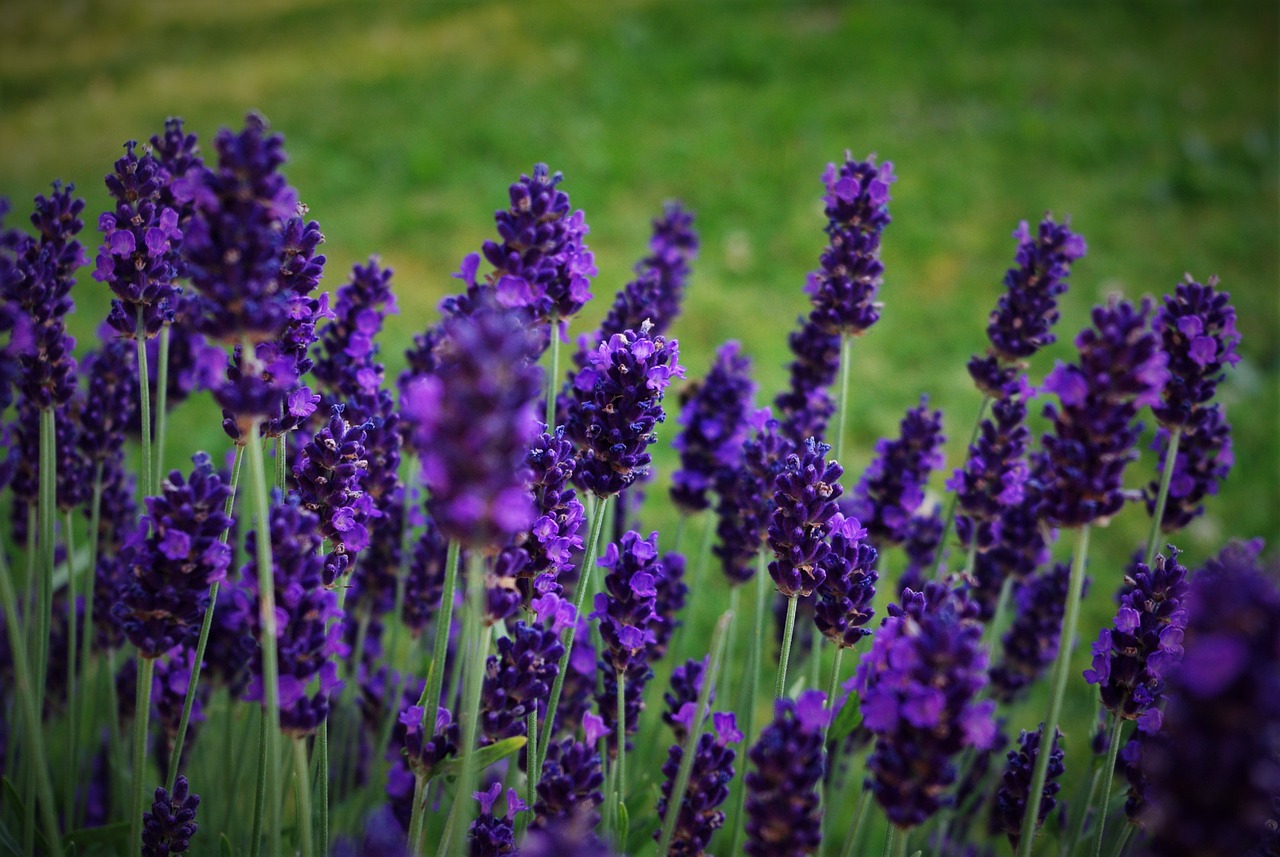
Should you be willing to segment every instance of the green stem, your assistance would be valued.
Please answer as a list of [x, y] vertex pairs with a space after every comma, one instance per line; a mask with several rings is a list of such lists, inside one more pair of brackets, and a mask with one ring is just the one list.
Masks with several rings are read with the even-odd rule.
[[39, 545], [41, 569], [39, 575], [39, 631], [36, 639], [37, 659], [34, 664], [37, 692], [37, 711], [44, 712], [52, 616], [53, 580], [55, 558], [54, 529], [56, 506], [56, 420], [54, 408], [45, 408], [40, 413], [39, 440], [40, 451], [39, 472]]
[[841, 336], [840, 363], [840, 385], [837, 404], [838, 419], [834, 447], [834, 461], [843, 462], [843, 454], [848, 412], [850, 366], [854, 336], [846, 333]]
[[328, 717], [320, 725], [319, 735], [317, 741], [318, 753], [320, 760], [317, 782], [319, 792], [318, 815], [319, 839], [319, 847], [318, 854], [325, 857], [329, 854], [329, 764]]
[[[843, 646], [838, 646], [835, 653], [830, 678], [828, 683], [827, 702], [828, 709], [834, 710], [837, 692], [839, 685], [839, 678], [841, 662], [845, 649]], [[824, 737], [824, 744], [826, 733], [829, 727], [829, 723], [823, 727]]]
[[[167, 790], [172, 793], [179, 770], [186, 735], [202, 669], [203, 662], [220, 588], [220, 582], [215, 581], [209, 589], [209, 602], [206, 608], [196, 646], [193, 665], [191, 669], [169, 766]], [[244, 455], [244, 447], [237, 446], [235, 454], [228, 496], [224, 505], [224, 513], [230, 517], [234, 507]], [[226, 544], [231, 530], [228, 526], [220, 536], [221, 543]]]
[[785, 694], [788, 665], [794, 630], [795, 619], [798, 600], [798, 595], [793, 594], [789, 597], [788, 601], [784, 632], [779, 660], [779, 664], [775, 686], [775, 699], [781, 699]]
[[131, 846], [134, 853], [140, 852], [142, 845], [142, 817], [146, 794], [146, 783], [145, 768], [154, 660], [139, 655], [134, 715], [135, 725], [133, 751], [133, 800], [130, 817], [131, 823]]
[[274, 440], [274, 469], [275, 487], [283, 493], [286, 489], [287, 467], [287, 447], [284, 434], [278, 434]]
[[842, 849], [840, 857], [852, 857], [857, 844], [860, 839], [872, 795], [870, 791], [864, 789], [856, 810], [849, 832]]
[[469, 642], [464, 673], [464, 690], [461, 729], [462, 733], [461, 768], [447, 835], [442, 837], [439, 857], [463, 853], [466, 830], [472, 807], [471, 799], [478, 772], [474, 763], [482, 687], [491, 630], [484, 620], [484, 560], [479, 550], [471, 550], [467, 565], [466, 638]]
[[[955, 520], [958, 499], [958, 495], [953, 493], [944, 519], [944, 526], [938, 544], [930, 574], [933, 579], [938, 578], [948, 538]], [[984, 415], [991, 398], [989, 395], [984, 394], [972, 429], [966, 452], [976, 441], [980, 431]]]
[[[575, 616], [581, 616], [586, 594], [591, 587], [591, 577], [595, 567], [598, 542], [603, 523], [605, 510], [609, 497], [600, 497], [595, 500], [586, 546], [573, 601]], [[576, 629], [576, 622], [564, 629], [562, 643], [564, 650], [559, 662], [557, 675], [554, 680], [542, 728], [541, 745], [538, 752], [538, 764], [540, 768], [544, 763], [554, 729], [555, 719], [572, 650]]]
[[[680, 762], [663, 823], [657, 855], [668, 854], [675, 827], [690, 781], [697, 746], [709, 705], [710, 696], [713, 691], [724, 654], [728, 628], [735, 614], [730, 610], [722, 614], [715, 627], [710, 644], [710, 663], [699, 690], [694, 720], [687, 730]], [[619, 735], [619, 746], [623, 744], [623, 736]]]
[[1156, 553], [1163, 519], [1181, 438], [1181, 427], [1176, 427], [1171, 430], [1155, 507], [1144, 556], [1146, 565], [1150, 568]]
[[[1078, 622], [1085, 565], [1088, 549], [1090, 527], [1087, 523], [1078, 530], [1076, 550], [1070, 573], [1068, 596], [1059, 636], [1058, 652], [1054, 662], [1049, 705], [1044, 723], [1044, 736], [1052, 736], [1056, 734], [1070, 667], [1070, 656]], [[1039, 752], [1037, 757], [1023, 819], [1017, 857], [1029, 857], [1033, 848], [1034, 837], [1037, 828], [1039, 800], [1037, 796], [1042, 795], [1047, 776], [1048, 764], [1051, 752]]]
[[295, 777], [295, 793], [297, 804], [297, 826], [300, 832], [301, 850], [302, 857], [314, 857], [313, 827], [314, 823], [312, 813], [308, 764], [305, 738], [295, 737], [293, 741]]
[[533, 809], [537, 801], [537, 787], [539, 779], [539, 772], [536, 762], [538, 739], [538, 725], [536, 707], [528, 713], [526, 720], [527, 743], [525, 749], [527, 775], [525, 801], [529, 808], [527, 812], [520, 813], [515, 822], [515, 834], [514, 838], [517, 843], [521, 842], [532, 816]]
[[1076, 822], [1073, 828], [1074, 832], [1072, 836], [1061, 843], [1060, 852], [1060, 857], [1067, 857], [1074, 845], [1082, 841], [1085, 825], [1089, 816], [1088, 809], [1092, 806], [1097, 790], [1102, 772], [1101, 768], [1095, 758], [1093, 772], [1087, 794], [1087, 798], [1077, 805]]
[[556, 425], [556, 396], [559, 383], [558, 372], [560, 338], [559, 331], [559, 319], [554, 315], [550, 318], [549, 369], [546, 388], [546, 417], [545, 421], [548, 433], [553, 433]]
[[[1119, 750], [1121, 733], [1124, 721], [1113, 712], [1110, 716], [1109, 741], [1106, 767], [1102, 771], [1103, 798], [1098, 811], [1098, 822], [1093, 853], [1094, 857], [1100, 857], [1103, 845], [1107, 817], [1113, 784], [1115, 768]], [[1042, 736], [1041, 743], [1042, 751], [1045, 741]]]
[[280, 854], [281, 833], [280, 800], [282, 791], [278, 766], [278, 739], [280, 731], [278, 658], [273, 563], [270, 529], [270, 513], [264, 457], [259, 435], [259, 423], [255, 421], [251, 426], [246, 446], [257, 509], [257, 532], [255, 540], [259, 595], [260, 644], [262, 649], [262, 667], [266, 718], [266, 793], [270, 796], [268, 825], [270, 854]]
[[144, 308], [139, 304], [135, 334], [139, 380], [140, 430], [142, 449], [142, 458], [143, 478], [140, 488], [144, 496], [149, 495], [154, 496], [159, 493], [154, 481], [151, 414], [151, 396], [144, 321]]
[[1116, 845], [1112, 851], [1112, 857], [1120, 857], [1124, 852], [1127, 845], [1135, 830], [1135, 825], [1131, 823], [1126, 825], [1124, 830], [1117, 839]]
[[[76, 614], [76, 594], [74, 560], [73, 517], [72, 510], [65, 513], [65, 531], [64, 535], [67, 559], [67, 601], [68, 623], [67, 691], [66, 704], [69, 719], [67, 739], [68, 763], [72, 770], [79, 770], [79, 727], [78, 714], [80, 697], [77, 678], [78, 624]], [[66, 812], [68, 819], [76, 818], [76, 777], [67, 777]], [[85, 637], [91, 636], [91, 626], [85, 625]]]
[[1009, 609], [1014, 582], [1012, 576], [1006, 576], [1002, 583], [994, 614], [984, 630], [982, 640], [983, 645], [989, 649], [993, 647], [999, 636], [1000, 629], [1004, 622], [1004, 618]]
[[895, 836], [896, 828], [891, 822], [886, 829], [886, 838], [883, 853], [884, 857], [889, 857], [889, 855], [895, 852]]
[[171, 325], [164, 324], [159, 334], [159, 343], [157, 389], [157, 398], [155, 414], [154, 465], [153, 471], [157, 479], [162, 478], [163, 473], [167, 418], [167, 394]]
[[[740, 696], [740, 709], [744, 713], [743, 738], [743, 747], [750, 747], [754, 739], [754, 732], [760, 669], [762, 657], [764, 629], [768, 623], [766, 615], [769, 578], [766, 572], [766, 558], [761, 551], [757, 556], [757, 564], [755, 584], [756, 595], [755, 602], [754, 627], [748, 652], [744, 690]], [[740, 854], [745, 824], [745, 805], [746, 793], [745, 782], [740, 780], [729, 854]]]
[[[428, 675], [419, 704], [425, 710], [422, 725], [423, 736], [434, 735], [444, 677], [444, 667], [451, 628], [461, 545], [454, 539], [448, 542], [444, 585], [440, 604], [435, 618], [435, 634], [431, 664], [428, 669]], [[421, 836], [425, 812], [425, 778], [418, 774], [415, 785], [415, 794], [408, 837], [409, 850], [415, 855], [421, 854]]]
[[[0, 605], [3, 609], [12, 657], [17, 702], [22, 711], [27, 750], [32, 757], [26, 762], [28, 770], [33, 772], [46, 839], [51, 844], [54, 854], [62, 854], [61, 840], [54, 800], [54, 795], [46, 755], [39, 711], [33, 691], [33, 682], [25, 637], [20, 626], [16, 592], [4, 552], [0, 550]], [[28, 828], [34, 834], [34, 824]]]
[[254, 810], [251, 824], [250, 857], [258, 857], [261, 851], [262, 828], [266, 802], [268, 757], [268, 734], [269, 728], [265, 711], [261, 713], [259, 720], [258, 773], [255, 789]]
[[[625, 774], [625, 754], [627, 730], [625, 699], [625, 692], [626, 676], [624, 671], [617, 675], [616, 689], [617, 759], [615, 806], [623, 805], [626, 791]], [[619, 842], [620, 846], [625, 847], [625, 843]]]
[[[689, 575], [686, 581], [691, 593], [702, 592], [707, 566], [708, 566], [716, 523], [715, 515], [703, 514], [704, 526], [697, 553], [689, 570]], [[677, 629], [669, 650], [678, 657], [684, 650], [689, 631], [690, 622], [685, 621]], [[681, 522], [687, 516], [681, 515]]]

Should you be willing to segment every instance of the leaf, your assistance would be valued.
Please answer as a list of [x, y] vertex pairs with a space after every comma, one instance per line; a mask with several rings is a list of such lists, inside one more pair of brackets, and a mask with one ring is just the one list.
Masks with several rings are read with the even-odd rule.
[[625, 802], [620, 799], [617, 802], [617, 819], [618, 841], [626, 843], [629, 829], [629, 817]]
[[227, 833], [221, 833], [219, 841], [219, 849], [220, 857], [234, 857], [234, 850], [232, 845], [226, 834]]
[[[482, 770], [502, 759], [517, 752], [527, 744], [527, 736], [514, 736], [495, 743], [478, 750], [472, 755], [472, 761], [477, 770]], [[453, 756], [438, 765], [430, 772], [428, 780], [441, 775], [456, 775], [462, 772], [462, 761], [460, 756]]]
[[[2, 777], [0, 779], [7, 802], [18, 810], [17, 815], [25, 818], [25, 804], [11, 780], [7, 777]], [[36, 824], [34, 832], [36, 839], [46, 851], [50, 849], [40, 824]]]
[[843, 706], [836, 716], [828, 731], [828, 743], [838, 743], [852, 733], [862, 722], [860, 706], [858, 698], [851, 692]]
[[97, 845], [108, 846], [112, 853], [122, 853], [127, 851], [127, 844], [130, 831], [130, 824], [127, 820], [98, 827], [77, 829], [66, 834], [66, 839], [80, 846], [89, 847]]

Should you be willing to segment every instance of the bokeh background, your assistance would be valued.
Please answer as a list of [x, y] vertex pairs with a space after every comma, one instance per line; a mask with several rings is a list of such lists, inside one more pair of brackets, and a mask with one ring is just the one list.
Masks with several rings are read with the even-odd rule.
[[[1160, 296], [1188, 273], [1199, 280], [1217, 273], [1239, 309], [1243, 359], [1221, 390], [1234, 430], [1237, 467], [1204, 517], [1178, 539], [1196, 564], [1233, 535], [1279, 540], [1280, 279], [1278, 14], [1275, 2], [1014, 3], [639, 2], [390, 2], [227, 0], [216, 3], [7, 1], [0, 5], [0, 191], [16, 204], [11, 222], [23, 222], [33, 196], [58, 177], [90, 197], [83, 238], [93, 254], [96, 216], [108, 203], [102, 180], [127, 139], [146, 139], [176, 114], [205, 141], [256, 108], [288, 139], [288, 176], [325, 230], [328, 289], [341, 285], [352, 264], [376, 253], [395, 270], [401, 313], [389, 322], [382, 349], [393, 378], [412, 335], [432, 323], [461, 258], [493, 234], [492, 211], [506, 205], [506, 185], [541, 160], [566, 174], [563, 187], [586, 214], [600, 274], [575, 333], [592, 328], [645, 250], [650, 222], [666, 199], [680, 198], [696, 213], [702, 244], [683, 315], [674, 328], [691, 379], [704, 373], [718, 344], [736, 337], [754, 360], [764, 402], [785, 384], [786, 336], [808, 304], [801, 289], [824, 244], [820, 173], [846, 151], [893, 161], [898, 172], [884, 244], [883, 321], [856, 344], [847, 461], [850, 483], [868, 463], [873, 445], [924, 392], [947, 413], [949, 469], [960, 461], [979, 401], [963, 364], [985, 345], [984, 328], [1015, 246], [1010, 234], [1020, 220], [1065, 215], [1089, 243], [1063, 304], [1058, 344], [1034, 360], [1033, 380], [1043, 377], [1107, 293]], [[1135, 503], [1092, 541], [1093, 587], [1081, 633], [1087, 643], [1105, 619], [1125, 561], [1146, 532], [1146, 511]], [[210, 401], [196, 398], [176, 414], [168, 461], [224, 444]], [[107, 308], [106, 289], [84, 271], [72, 330], [86, 348]], [[674, 520], [661, 503], [674, 457], [664, 450], [644, 522], [661, 528]], [[1135, 489], [1152, 477], [1155, 457], [1147, 450], [1128, 475]], [[1068, 716], [1087, 723], [1091, 701], [1079, 698]], [[694, 606], [710, 618], [719, 599], [705, 599]]]

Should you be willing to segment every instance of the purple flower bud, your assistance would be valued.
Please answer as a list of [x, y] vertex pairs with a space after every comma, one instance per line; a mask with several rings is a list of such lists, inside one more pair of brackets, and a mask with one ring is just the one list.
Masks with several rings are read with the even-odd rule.
[[789, 364], [789, 387], [775, 398], [775, 404], [785, 436], [798, 446], [808, 437], [824, 437], [829, 419], [834, 414], [835, 402], [828, 390], [834, 382], [839, 371], [841, 339], [839, 334], [824, 332], [816, 327], [813, 321], [800, 319], [800, 329], [789, 334], [788, 343], [795, 359]]
[[968, 458], [963, 468], [957, 469], [945, 487], [956, 492], [957, 507], [956, 530], [962, 544], [967, 548], [973, 544], [982, 552], [1001, 541], [1002, 512], [1023, 501], [1029, 469], [1025, 456], [1030, 433], [1025, 424], [1027, 410], [1025, 397], [1016, 392], [1010, 392], [1007, 396], [995, 401], [990, 418], [982, 421], [978, 437], [968, 450]]
[[853, 647], [862, 637], [872, 634], [866, 625], [874, 614], [872, 606], [878, 574], [874, 569], [877, 558], [876, 550], [865, 543], [866, 532], [855, 519], [836, 513], [831, 522], [830, 550], [822, 562], [825, 577], [817, 590], [819, 596], [814, 615], [817, 629], [839, 647]]
[[539, 625], [530, 625], [518, 620], [510, 628], [510, 636], [498, 639], [497, 654], [488, 656], [481, 697], [480, 720], [481, 735], [486, 743], [526, 734], [526, 715], [533, 711], [543, 720], [551, 686], [558, 673], [558, 662], [564, 650], [556, 630]]
[[331, 586], [350, 569], [350, 563], [356, 553], [369, 545], [367, 522], [381, 516], [361, 487], [368, 465], [365, 455], [365, 425], [352, 425], [343, 418], [344, 408], [335, 404], [329, 420], [302, 449], [295, 461], [293, 471], [303, 507], [319, 515], [321, 536], [329, 540], [330, 550], [325, 562], [325, 586]]
[[653, 323], [655, 334], [665, 334], [679, 314], [685, 288], [690, 272], [689, 264], [697, 254], [698, 238], [693, 228], [693, 215], [685, 210], [679, 202], [669, 202], [664, 207], [663, 214], [653, 222], [653, 232], [649, 245], [651, 253], [636, 265], [637, 277], [620, 290], [591, 342], [597, 346], [615, 335], [630, 329], [637, 329], [647, 320]]
[[769, 409], [763, 409], [748, 417], [754, 429], [754, 437], [744, 442], [742, 463], [731, 470], [722, 471], [717, 480], [716, 489], [718, 500], [716, 509], [718, 543], [712, 548], [732, 586], [750, 581], [755, 572], [755, 559], [762, 547], [774, 507], [773, 496], [774, 482], [794, 447], [779, 431], [777, 422], [769, 418]]
[[684, 378], [684, 368], [678, 365], [678, 342], [653, 335], [650, 324], [642, 324], [639, 329], [617, 334], [588, 355], [586, 364], [576, 375], [566, 421], [566, 434], [580, 449], [574, 483], [600, 497], [610, 497], [648, 473], [651, 458], [646, 448], [655, 441], [654, 426], [666, 418], [661, 406], [663, 394], [673, 378]]
[[[1002, 775], [992, 808], [990, 819], [990, 829], [992, 833], [1004, 832], [1015, 851], [1019, 844], [1022, 820], [1025, 814], [1033, 773], [1045, 726], [1041, 724], [1036, 732], [1020, 732], [1018, 748], [1008, 751], [1007, 764]], [[1057, 781], [1065, 771], [1064, 752], [1060, 746], [1062, 733], [1057, 729], [1052, 744], [1045, 783], [1040, 799], [1036, 824], [1038, 830], [1057, 803], [1055, 796], [1062, 786]]]
[[889, 197], [888, 187], [895, 179], [890, 161], [877, 166], [874, 155], [864, 162], [855, 161], [846, 152], [845, 161], [837, 170], [836, 164], [828, 164], [822, 179], [827, 191], [824, 199], [830, 243], [821, 255], [821, 269], [810, 274], [806, 288], [815, 306], [809, 318], [816, 328], [828, 334], [863, 335], [879, 318], [881, 305], [875, 300], [883, 272], [879, 251], [881, 236], [890, 219], [887, 208]]
[[180, 775], [176, 778], [172, 796], [162, 786], [156, 789], [154, 801], [149, 812], [144, 813], [142, 828], [142, 857], [166, 857], [186, 852], [190, 841], [200, 826], [195, 821], [200, 796], [189, 793], [189, 785], [185, 776]]
[[791, 454], [775, 480], [774, 507], [768, 530], [768, 540], [775, 557], [769, 564], [769, 572], [782, 596], [802, 595], [807, 598], [822, 584], [826, 573], [824, 561], [831, 548], [827, 541], [838, 514], [836, 501], [842, 490], [838, 481], [843, 471], [838, 463], [825, 461], [824, 457], [831, 447], [810, 437], [806, 443], [802, 454]]
[[502, 791], [502, 782], [494, 782], [487, 791], [474, 792], [473, 797], [481, 804], [481, 813], [471, 824], [468, 831], [468, 857], [497, 857], [517, 853], [514, 837], [514, 815], [529, 808], [520, 798], [514, 787], [507, 792], [507, 811], [505, 816], [495, 816], [492, 810]]
[[825, 706], [825, 693], [809, 689], [795, 702], [785, 698], [775, 701], [775, 718], [748, 753], [753, 768], [746, 774], [746, 838], [745, 853], [754, 857], [795, 857], [815, 853], [821, 842], [821, 815], [818, 788], [824, 772], [823, 721], [811, 713]]
[[930, 472], [943, 464], [941, 447], [944, 440], [941, 411], [929, 411], [925, 396], [918, 407], [907, 411], [900, 425], [900, 436], [896, 439], [883, 438], [877, 442], [875, 458], [854, 489], [849, 512], [867, 528], [872, 544], [881, 550], [904, 541], [913, 514], [923, 501]]
[[[1204, 512], [1203, 498], [1217, 493], [1220, 483], [1227, 478], [1234, 463], [1231, 429], [1218, 404], [1195, 409], [1182, 431], [1166, 504], [1161, 523], [1161, 531], [1168, 533], [1181, 529]], [[1161, 478], [1167, 465], [1170, 429], [1159, 427], [1152, 447], [1160, 452], [1156, 478], [1143, 489], [1143, 498], [1150, 514], [1154, 514]]]
[[597, 808], [604, 799], [600, 788], [604, 782], [599, 755], [595, 752], [594, 743], [580, 743], [568, 739], [548, 745], [545, 763], [537, 787], [538, 800], [535, 805], [532, 826], [535, 830], [543, 830], [553, 826], [557, 821], [577, 818], [585, 820], [587, 830], [593, 829], [600, 819]]
[[[729, 785], [733, 779], [736, 753], [729, 745], [743, 739], [731, 714], [716, 714], [716, 733], [702, 733], [694, 750], [694, 758], [686, 791], [678, 812], [669, 854], [684, 855], [703, 855], [715, 831], [724, 825], [725, 814], [717, 808], [729, 797]], [[657, 808], [658, 817], [665, 821], [673, 787], [683, 755], [683, 741], [681, 737], [670, 749], [662, 770], [665, 779]], [[654, 831], [654, 840], [660, 840], [662, 832], [660, 827]]]
[[1018, 583], [1014, 597], [1015, 613], [1013, 623], [1002, 638], [1002, 658], [990, 671], [992, 697], [1002, 702], [1012, 702], [1020, 698], [1046, 671], [1057, 655], [1062, 618], [1069, 589], [1070, 567], [1068, 563], [1059, 563]]
[[1212, 399], [1228, 365], [1234, 365], [1241, 360], [1236, 350], [1241, 336], [1235, 329], [1236, 315], [1229, 293], [1217, 290], [1217, 277], [1211, 277], [1205, 286], [1188, 277], [1176, 287], [1175, 294], [1164, 297], [1164, 305], [1156, 313], [1154, 328], [1168, 357], [1169, 377], [1160, 403], [1153, 408], [1160, 424], [1165, 427], [1190, 426], [1200, 408]]
[[[709, 661], [709, 655], [700, 660], [690, 659], [674, 669], [670, 682], [670, 691], [664, 693], [665, 709], [662, 713], [662, 719], [671, 729], [678, 744], [683, 744], [689, 725], [686, 716], [686, 708], [696, 703]], [[713, 687], [708, 700], [708, 706], [714, 702], [715, 693]], [[695, 716], [690, 712], [689, 717]]]
[[713, 485], [718, 472], [737, 465], [749, 426], [746, 420], [755, 386], [750, 377], [750, 359], [739, 355], [740, 345], [732, 340], [717, 350], [716, 360], [703, 383], [686, 390], [681, 396], [682, 408], [678, 421], [685, 428], [672, 443], [681, 456], [681, 468], [673, 474], [672, 498], [681, 509], [691, 512], [709, 508], [707, 492]]

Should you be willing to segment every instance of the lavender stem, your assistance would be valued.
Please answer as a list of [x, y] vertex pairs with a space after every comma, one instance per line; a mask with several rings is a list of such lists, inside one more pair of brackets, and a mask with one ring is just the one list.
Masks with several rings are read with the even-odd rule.
[[[947, 538], [954, 524], [959, 496], [953, 492], [948, 506], [929, 578], [938, 579], [945, 551]], [[987, 407], [991, 399], [991, 395], [987, 394], [982, 398], [966, 450], [973, 445], [978, 437]]]
[[131, 827], [131, 849], [140, 852], [142, 847], [142, 817], [146, 800], [146, 785], [145, 768], [154, 660], [138, 655], [134, 719], [135, 723], [133, 751], [132, 755], [133, 799], [130, 815]]
[[785, 694], [787, 672], [790, 652], [793, 636], [798, 596], [793, 594], [788, 600], [787, 611], [776, 682], [775, 687], [775, 699], [781, 699]]
[[1119, 752], [1121, 732], [1124, 721], [1116, 713], [1111, 712], [1108, 733], [1109, 742], [1106, 767], [1102, 771], [1103, 798], [1098, 810], [1098, 824], [1093, 853], [1093, 857], [1100, 857], [1103, 845], [1107, 813], [1109, 807], [1117, 757]]
[[871, 799], [872, 793], [864, 788], [863, 793], [859, 801], [850, 830], [841, 853], [841, 857], [852, 857], [856, 845], [859, 841]]
[[545, 423], [547, 433], [554, 433], [556, 422], [556, 389], [559, 382], [559, 351], [560, 341], [558, 328], [560, 322], [558, 316], [553, 313], [549, 319], [549, 371], [547, 375]]
[[1182, 431], [1182, 426], [1174, 426], [1171, 430], [1155, 507], [1153, 511], [1152, 522], [1144, 556], [1144, 563], [1149, 569], [1152, 565], [1157, 549], [1160, 531], [1169, 494], [1172, 476], [1176, 462]]
[[148, 362], [146, 348], [144, 313], [144, 305], [139, 304], [137, 315], [137, 325], [135, 332], [139, 380], [140, 425], [143, 477], [139, 487], [143, 496], [159, 494], [154, 478], [152, 442], [151, 403]]
[[295, 795], [297, 803], [297, 825], [300, 832], [301, 853], [302, 857], [314, 857], [313, 828], [314, 823], [310, 795], [310, 781], [305, 738], [295, 737], [293, 741], [295, 776]]
[[[68, 732], [68, 758], [73, 770], [79, 770], [78, 757], [79, 736], [76, 657], [78, 647], [77, 632], [75, 573], [74, 566], [73, 517], [71, 509], [65, 512], [65, 531], [64, 535], [68, 569], [67, 580], [68, 647], [67, 652], [67, 693], [66, 702], [69, 715]], [[68, 819], [74, 821], [76, 814], [76, 777], [68, 777], [65, 810]], [[85, 625], [86, 638], [91, 626]]]
[[[167, 395], [171, 325], [164, 324], [159, 334], [157, 393], [155, 417], [154, 463], [153, 472], [158, 480], [163, 471], [167, 419]], [[167, 790], [172, 794], [172, 786]]]
[[[765, 555], [761, 550], [757, 555], [757, 566], [755, 578], [756, 600], [754, 619], [754, 628], [748, 653], [745, 688], [741, 698], [744, 711], [743, 746], [750, 747], [754, 740], [755, 713], [762, 653], [767, 604], [768, 580]], [[729, 854], [741, 854], [741, 842], [745, 829], [745, 809], [746, 789], [744, 781], [739, 784], [737, 806], [732, 831], [732, 841]], [[745, 764], [743, 773], [745, 781]]]

